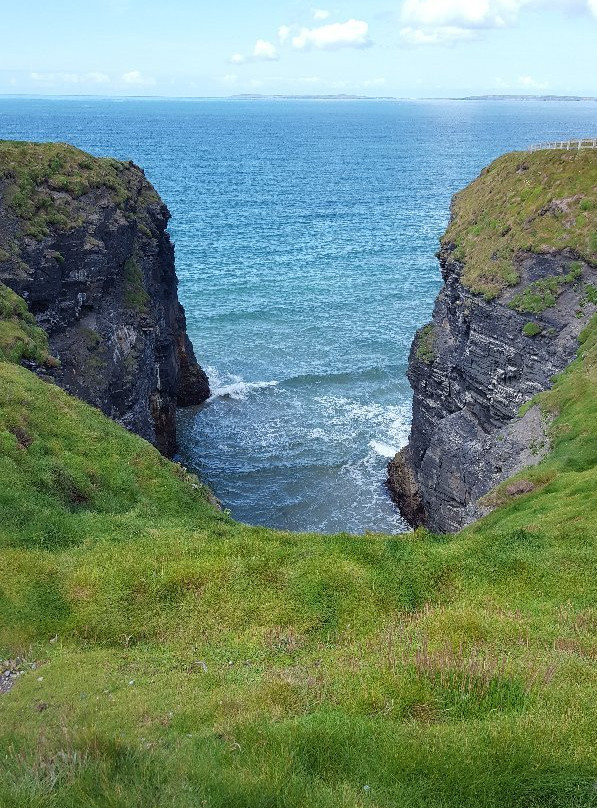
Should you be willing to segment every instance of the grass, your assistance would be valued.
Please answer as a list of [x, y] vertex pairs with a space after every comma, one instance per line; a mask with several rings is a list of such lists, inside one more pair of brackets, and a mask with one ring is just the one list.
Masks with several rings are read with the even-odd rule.
[[[150, 808], [165, 805], [182, 808], [587, 808], [595, 801], [595, 560], [597, 461], [597, 317], [582, 333], [578, 357], [535, 401], [550, 422], [551, 452], [541, 463], [499, 486], [488, 497], [497, 508], [483, 520], [453, 536], [436, 536], [422, 529], [402, 536], [295, 534], [239, 524], [210, 504], [208, 491], [192, 473], [162, 457], [152, 446], [19, 365], [24, 357], [50, 363], [45, 338], [20, 299], [0, 284], [0, 661], [14, 678], [11, 691], [0, 695], [1, 808]], [[489, 296], [516, 279], [512, 261], [518, 249], [565, 243], [589, 260], [589, 223], [594, 164], [587, 155], [558, 152], [505, 157], [457, 198], [451, 230], [471, 286]], [[47, 197], [73, 210], [95, 181], [127, 172], [65, 146], [0, 145], [0, 165], [11, 188], [30, 195], [12, 209], [41, 236], [54, 226], [37, 200]], [[124, 269], [132, 306], [145, 306], [140, 268], [131, 260]], [[415, 352], [422, 361], [433, 361], [433, 331], [422, 329]], [[485, 176], [505, 178], [509, 187], [494, 185], [494, 198]], [[551, 205], [566, 184], [565, 211]], [[564, 275], [544, 292], [557, 297]], [[99, 347], [97, 335], [88, 331], [89, 348]]]
[[434, 325], [430, 323], [421, 328], [416, 337], [416, 346], [415, 353], [417, 358], [421, 361], [430, 364], [435, 360], [436, 356], [434, 348], [434, 342], [435, 336], [434, 329]]
[[0, 361], [14, 362], [18, 363], [25, 359], [33, 360], [40, 364], [55, 365], [56, 361], [50, 356], [48, 346], [47, 337], [44, 331], [35, 325], [35, 319], [28, 310], [26, 302], [5, 285], [0, 282]]
[[422, 530], [402, 536], [293, 534], [239, 524], [210, 505], [200, 481], [98, 412], [15, 364], [0, 362], [0, 656], [23, 671], [9, 694], [0, 695], [1, 805], [6, 806], [240, 806], [432, 808], [588, 808], [594, 799], [595, 613], [594, 550], [597, 323], [584, 332], [578, 359], [538, 401], [554, 417], [551, 455], [526, 475], [533, 483], [497, 492], [502, 506], [484, 520], [454, 536], [435, 536]]
[[96, 188], [108, 188], [114, 204], [126, 211], [134, 210], [138, 213], [148, 201], [158, 201], [157, 195], [146, 182], [139, 191], [138, 179], [127, 164], [111, 158], [96, 158], [70, 145], [61, 143], [35, 143], [16, 141], [0, 141], [0, 182], [5, 184], [3, 196], [9, 209], [20, 219], [24, 233], [40, 241], [47, 237], [54, 230], [66, 230], [77, 226], [80, 221], [80, 199]]
[[543, 327], [539, 324], [533, 321], [529, 321], [523, 326], [522, 333], [526, 336], [532, 337], [538, 335], [543, 331]]
[[584, 303], [591, 303], [597, 305], [597, 287], [591, 284], [587, 284], [585, 290], [585, 296]]
[[569, 248], [580, 258], [594, 263], [597, 259], [597, 224], [595, 219], [597, 178], [597, 156], [594, 150], [572, 152], [554, 150], [531, 153], [515, 152], [499, 157], [472, 183], [454, 197], [451, 222], [442, 241], [444, 245], [454, 244], [456, 259], [463, 263], [462, 281], [465, 286], [489, 299], [498, 295], [504, 288], [519, 283], [519, 274], [514, 260], [518, 252], [527, 251], [539, 254]]
[[531, 283], [513, 298], [508, 307], [522, 313], [526, 312], [539, 314], [555, 304], [565, 285], [573, 284], [582, 274], [582, 268], [579, 262], [573, 262], [569, 271], [560, 275], [551, 275]]
[[150, 297], [145, 288], [142, 271], [137, 261], [134, 257], [130, 257], [125, 261], [123, 274], [124, 282], [124, 301], [127, 306], [141, 314], [147, 313]]

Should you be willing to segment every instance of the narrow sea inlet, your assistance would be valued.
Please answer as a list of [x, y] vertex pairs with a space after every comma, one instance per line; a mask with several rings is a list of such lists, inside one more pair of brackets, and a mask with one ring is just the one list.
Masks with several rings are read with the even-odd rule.
[[175, 244], [180, 293], [198, 359], [209, 372], [213, 396], [203, 407], [180, 412], [180, 460], [197, 470], [236, 519], [292, 530], [398, 532], [406, 528], [384, 491], [385, 464], [408, 436], [411, 395], [405, 372], [413, 332], [427, 321], [441, 280], [435, 256], [438, 238], [446, 226], [450, 197], [497, 155], [541, 140], [579, 136], [594, 130], [594, 102], [431, 101], [427, 102], [340, 101], [110, 100], [93, 99], [24, 101], [0, 98], [0, 138], [68, 141], [96, 155], [132, 159], [142, 167], [173, 213], [170, 228]]

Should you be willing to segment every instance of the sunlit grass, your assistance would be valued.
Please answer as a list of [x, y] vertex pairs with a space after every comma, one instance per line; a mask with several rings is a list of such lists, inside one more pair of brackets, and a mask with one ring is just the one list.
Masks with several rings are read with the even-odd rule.
[[[10, 693], [0, 697], [3, 772], [0, 805], [121, 806], [347, 806], [590, 806], [593, 795], [594, 611], [595, 422], [594, 409], [595, 327], [585, 333], [580, 357], [541, 402], [555, 413], [553, 453], [529, 475], [537, 487], [521, 495], [502, 494], [504, 505], [484, 521], [453, 537], [435, 537], [423, 531], [396, 537], [292, 534], [237, 524], [209, 504], [197, 479], [91, 408], [13, 364], [0, 364], [1, 481], [0, 642], [6, 659], [22, 658], [23, 672]], [[27, 447], [15, 433], [16, 426], [27, 432]]]
[[[507, 286], [515, 285], [520, 280], [514, 258], [519, 251], [547, 253], [568, 248], [589, 261], [597, 261], [597, 224], [595, 215], [597, 180], [597, 152], [591, 149], [583, 151], [538, 151], [533, 153], [513, 152], [500, 157], [484, 170], [476, 180], [454, 197], [451, 222], [441, 243], [455, 246], [455, 257], [463, 263], [462, 282], [468, 288], [489, 298], [494, 297]], [[549, 302], [549, 290], [541, 289], [539, 294], [527, 293], [530, 307], [522, 307], [523, 311], [542, 311]]]

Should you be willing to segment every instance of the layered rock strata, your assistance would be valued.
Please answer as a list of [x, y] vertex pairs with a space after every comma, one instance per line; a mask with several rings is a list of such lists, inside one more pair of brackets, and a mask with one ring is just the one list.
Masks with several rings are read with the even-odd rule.
[[0, 280], [25, 299], [38, 324], [48, 333], [50, 349], [60, 364], [54, 369], [31, 368], [52, 377], [54, 381], [74, 395], [101, 409], [104, 413], [157, 446], [163, 454], [171, 456], [176, 448], [176, 406], [199, 404], [210, 395], [207, 377], [197, 362], [186, 329], [185, 313], [178, 299], [173, 246], [166, 229], [170, 214], [140, 168], [131, 163], [95, 158], [64, 144], [35, 144], [0, 142]]
[[[454, 245], [446, 244], [439, 254], [444, 285], [438, 296], [430, 324], [417, 332], [410, 351], [408, 377], [414, 392], [412, 425], [409, 442], [388, 465], [388, 484], [393, 497], [407, 521], [414, 526], [423, 525], [436, 532], [454, 532], [488, 512], [488, 507], [478, 501], [500, 482], [543, 458], [549, 447], [545, 423], [538, 406], [532, 406], [519, 418], [520, 407], [549, 386], [552, 378], [576, 357], [579, 334], [596, 308], [586, 298], [586, 287], [597, 282], [597, 271], [569, 250], [545, 256], [522, 252], [515, 258], [521, 282], [489, 301], [461, 284], [462, 264], [453, 257]], [[566, 278], [555, 304], [534, 315], [511, 308], [512, 301], [533, 282], [552, 277]]]

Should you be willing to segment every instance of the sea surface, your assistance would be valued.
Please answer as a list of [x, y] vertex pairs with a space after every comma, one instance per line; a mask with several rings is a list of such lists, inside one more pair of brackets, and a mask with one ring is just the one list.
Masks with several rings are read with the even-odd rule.
[[180, 297], [186, 309], [189, 332], [199, 360], [209, 373], [213, 396], [204, 406], [180, 413], [180, 460], [203, 476], [235, 519], [292, 530], [397, 532], [405, 529], [384, 488], [385, 463], [407, 440], [412, 397], [406, 377], [408, 351], [415, 330], [429, 320], [441, 278], [434, 254], [449, 215], [450, 197], [499, 154], [540, 141], [596, 134], [597, 106], [594, 102], [423, 101], [318, 101], [27, 99], [0, 97], [0, 138], [68, 141], [96, 155], [131, 159], [142, 166], [172, 212], [170, 231], [175, 242]]

